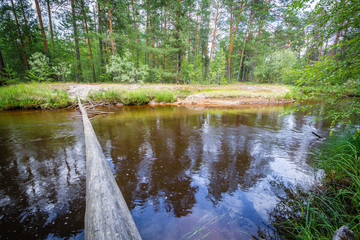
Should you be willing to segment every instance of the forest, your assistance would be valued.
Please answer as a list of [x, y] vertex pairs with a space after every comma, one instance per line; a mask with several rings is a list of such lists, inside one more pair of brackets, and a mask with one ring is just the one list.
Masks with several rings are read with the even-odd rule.
[[278, 83], [312, 85], [325, 82], [331, 85], [354, 85], [358, 80], [359, 72], [359, 1], [345, 0], [337, 1], [323, 0], [315, 2], [302, 0], [243, 0], [155, 1], [122, 0], [118, 1], [58, 0], [2, 0], [0, 8], [1, 15], [0, 32], [0, 59], [1, 85], [33, 81], [100, 82], [131, 82], [187, 84], [191, 83], [212, 84], [226, 84], [240, 82]]

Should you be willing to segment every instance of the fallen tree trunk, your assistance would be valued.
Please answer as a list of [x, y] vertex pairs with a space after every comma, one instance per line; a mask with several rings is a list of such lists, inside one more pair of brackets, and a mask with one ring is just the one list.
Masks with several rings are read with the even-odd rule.
[[90, 240], [94, 239], [98, 240], [133, 239], [141, 239], [140, 235], [126, 203], [107, 162], [86, 112], [78, 98], [79, 107], [82, 115], [84, 129], [86, 152], [86, 202], [85, 225], [85, 239]]

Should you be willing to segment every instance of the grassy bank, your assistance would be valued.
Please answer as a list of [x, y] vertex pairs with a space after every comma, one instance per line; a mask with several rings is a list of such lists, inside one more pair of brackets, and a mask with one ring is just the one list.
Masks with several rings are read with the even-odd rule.
[[0, 109], [4, 110], [17, 109], [44, 109], [59, 108], [63, 108], [70, 105], [74, 102], [69, 96], [67, 92], [60, 90], [51, 90], [49, 86], [44, 84], [18, 84], [16, 85], [12, 85], [0, 88]]
[[[356, 239], [360, 239], [360, 152], [360, 136], [359, 131], [355, 133], [340, 134], [336, 135], [325, 142], [314, 152], [311, 159], [314, 165], [325, 170], [326, 176], [321, 187], [310, 193], [304, 193], [296, 195], [294, 200], [286, 203], [287, 210], [279, 209], [275, 215], [275, 225], [281, 234], [290, 239], [332, 239], [335, 231], [343, 225], [348, 225], [349, 229], [353, 231]], [[287, 216], [286, 220], [283, 216]]]
[[117, 103], [121, 103], [125, 105], [143, 105], [147, 104], [152, 100], [159, 103], [172, 103], [177, 100], [177, 96], [172, 91], [166, 90], [142, 89], [138, 89], [129, 91], [123, 90], [118, 90], [96, 91], [90, 91], [88, 95], [89, 99], [94, 101], [98, 101], [115, 104]]
[[[258, 84], [242, 83], [226, 85], [185, 85], [163, 84], [87, 84], [65, 83], [39, 83], [35, 84], [22, 84], [0, 87], [0, 109], [22, 109], [53, 108], [60, 108], [68, 106], [76, 101], [76, 95], [83, 99], [89, 99], [93, 101], [99, 101], [112, 104], [121, 103], [127, 105], [142, 105], [147, 104], [152, 101], [158, 103], [172, 103], [180, 99], [180, 104], [221, 104], [225, 101], [235, 104], [257, 103], [284, 102], [292, 98], [290, 87], [284, 85], [266, 84]], [[207, 103], [207, 99], [211, 99], [211, 103]]]

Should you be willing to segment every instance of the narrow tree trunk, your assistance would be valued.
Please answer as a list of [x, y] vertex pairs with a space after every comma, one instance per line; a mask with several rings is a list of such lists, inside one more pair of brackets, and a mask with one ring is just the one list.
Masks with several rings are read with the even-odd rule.
[[23, 4], [23, 0], [20, 0], [20, 4], [23, 16], [26, 29], [27, 33], [28, 42], [30, 51], [32, 52], [33, 51], [32, 42], [31, 38], [30, 29], [28, 25], [27, 19], [25, 13]]
[[102, 30], [101, 14], [101, 10], [100, 3], [98, 0], [97, 4], [98, 12], [98, 28], [99, 36], [100, 34], [98, 41], [99, 39], [99, 47], [100, 57], [100, 61], [101, 65], [99, 66], [103, 67], [104, 65], [103, 51], [102, 44], [103, 44], [102, 41], [102, 36], [101, 38]]
[[14, 3], [13, 0], [11, 0], [12, 8], [18, 30], [19, 37], [22, 49], [22, 51], [24, 59], [25, 66], [28, 71], [29, 68], [28, 61], [27, 59], [26, 52], [23, 40], [21, 31], [17, 16], [15, 9]]
[[208, 71], [208, 63], [209, 65], [208, 58], [208, 45], [209, 39], [210, 23], [210, 19], [208, 22], [207, 32], [206, 43], [205, 61], [204, 68], [205, 68], [204, 71], [204, 77], [205, 81], [207, 79]]
[[188, 15], [188, 61], [190, 61], [190, 35], [191, 23], [190, 19], [191, 21], [190, 14], [190, 10], [189, 8]]
[[[242, 75], [242, 80], [240, 81], [244, 82], [246, 80], [244, 79], [246, 68], [245, 63], [244, 65]], [[246, 55], [244, 61], [245, 62], [247, 58], [247, 57]]]
[[87, 35], [87, 40], [89, 51], [90, 58], [91, 62], [92, 68], [93, 81], [96, 82], [96, 77], [94, 65], [93, 60], [92, 50], [91, 47], [91, 43], [88, 30], [86, 15], [85, 11], [84, 2], [85, 1], [81, 0], [81, 6], [84, 19], [86, 33]]
[[138, 77], [139, 61], [139, 54], [138, 43], [138, 39], [136, 26], [135, 11], [134, 6], [134, 2], [135, 1], [131, 0], [132, 8], [133, 18], [134, 30], [135, 34], [136, 52], [136, 58], [137, 56], [136, 63], [137, 70], [136, 74], [136, 78], [135, 81], [138, 82]]
[[195, 38], [194, 45], [193, 50], [194, 48], [194, 67], [195, 69], [196, 57], [196, 53], [197, 49], [196, 51], [197, 43], [198, 27], [198, 18], [199, 16], [197, 12], [196, 16], [197, 14], [196, 23]]
[[5, 74], [5, 65], [3, 59], [1, 49], [0, 51], [0, 76], [3, 76], [4, 78]]
[[[164, 14], [165, 18], [164, 16], [164, 33], [166, 37], [167, 34], [167, 19], [166, 14], [166, 10], [165, 8]], [[165, 71], [165, 63], [166, 57], [164, 52], [163, 59], [163, 71]], [[164, 83], [164, 79], [162, 76], [162, 83]], [[164, 44], [164, 48], [166, 48], [165, 46]]]
[[[246, 43], [246, 39], [247, 37], [245, 33], [244, 40], [242, 50], [241, 58], [240, 60], [239, 69], [241, 69], [243, 56], [244, 56], [244, 51]], [[250, 40], [252, 25], [252, 11], [251, 13], [249, 22], [248, 35], [248, 40]], [[239, 81], [239, 75], [238, 73], [238, 77], [237, 81]], [[243, 78], [242, 76], [242, 80], [243, 82]], [[246, 58], [245, 59], [246, 61]]]
[[248, 73], [249, 73], [250, 65], [247, 69], [244, 81], [248, 80], [247, 79]]
[[51, 37], [52, 49], [54, 55], [54, 41], [53, 30], [52, 25], [51, 10], [49, 0], [45, 1], [47, 2], [48, 14], [49, 21], [50, 31], [50, 32]]
[[146, 20], [145, 38], [145, 47], [146, 45], [145, 53], [144, 55], [145, 59], [144, 61], [146, 65], [149, 65], [148, 60], [148, 36], [149, 30], [148, 32], [149, 26], [149, 20], [150, 6], [150, 2], [148, 1], [147, 11]]
[[216, 13], [215, 21], [214, 26], [213, 36], [211, 48], [210, 54], [209, 65], [209, 69], [210, 67], [212, 57], [212, 55], [214, 48], [214, 44], [216, 33], [217, 24], [219, 13], [219, 7], [221, 0], [218, 0], [217, 8]]
[[[264, 23], [265, 17], [265, 13], [263, 16], [262, 14], [261, 20], [259, 25], [259, 29], [257, 37], [256, 46], [257, 47], [259, 43], [262, 31], [262, 28]], [[253, 59], [252, 70], [254, 70], [256, 66], [257, 57], [257, 53], [256, 48], [253, 55]], [[267, 7], [268, 0], [265, 0], [265, 5], [264, 7], [266, 11]], [[251, 79], [249, 80], [253, 81], [253, 71], [251, 74]]]
[[[113, 30], [112, 24], [111, 13], [111, 9], [108, 7], [108, 16], [109, 26], [111, 41], [112, 55], [115, 56], [115, 44], [114, 40], [112, 36]], [[109, 6], [109, 1], [107, 1], [107, 3]]]
[[[177, 82], [180, 83], [180, 79], [182, 70], [182, 52], [180, 46], [177, 54], [178, 66]], [[181, 34], [181, 29], [180, 22], [181, 6], [181, 0], [178, 0], [178, 11], [177, 16], [178, 22], [176, 24], [177, 31], [178, 37], [180, 40]]]
[[80, 55], [79, 44], [77, 27], [76, 22], [75, 2], [75, 0], [71, 0], [72, 16], [72, 21], [74, 37], [75, 47], [77, 63], [76, 80], [78, 83], [80, 79], [81, 81], [82, 76], [82, 72], [80, 59]]
[[[152, 58], [151, 73], [151, 81], [154, 82], [154, 74], [155, 62], [154, 49], [154, 39], [152, 23], [152, 19], [150, 9], [150, 0], [148, 0], [149, 16], [150, 33], [151, 41], [151, 54]], [[165, 32], [166, 30], [166, 18], [165, 20]]]
[[[261, 36], [263, 24], [264, 23], [265, 15], [262, 15], [259, 27], [258, 36], [259, 37]], [[265, 11], [267, 6], [268, 0], [265, 0]], [[259, 38], [258, 39], [259, 42]]]
[[234, 43], [236, 34], [239, 24], [242, 10], [244, 2], [244, 0], [242, 0], [240, 6], [239, 10], [239, 14], [237, 18], [235, 28], [233, 25], [234, 18], [233, 9], [233, 2], [231, 2], [231, 11], [230, 28], [229, 45], [228, 64], [228, 83], [230, 83], [231, 77], [231, 60]]
[[[44, 49], [47, 56], [50, 58], [50, 56], [48, 47], [47, 43], [46, 36], [43, 24], [40, 8], [38, 1], [39, 0], [35, 0], [36, 9], [37, 9], [38, 18], [42, 34], [43, 38]], [[71, 0], [73, 1], [75, 0]]]

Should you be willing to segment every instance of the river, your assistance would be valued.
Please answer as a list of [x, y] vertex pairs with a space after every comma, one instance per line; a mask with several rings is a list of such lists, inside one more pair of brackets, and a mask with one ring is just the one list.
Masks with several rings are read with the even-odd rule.
[[[284, 106], [273, 106], [257, 106], [241, 108], [232, 108], [138, 107], [123, 107], [111, 114], [97, 117], [91, 120], [101, 146], [132, 214], [135, 222], [143, 239], [249, 239], [276, 236], [276, 230], [270, 225], [269, 214], [279, 201], [279, 196], [284, 196], [283, 189], [298, 185], [307, 190], [316, 183], [316, 172], [306, 160], [308, 152], [320, 140], [310, 132], [326, 134], [329, 126], [322, 122], [310, 123], [312, 117], [296, 114], [280, 116]], [[84, 239], [85, 190], [85, 151], [81, 119], [76, 111], [61, 110], [57, 111], [0, 111], [0, 239]]]

